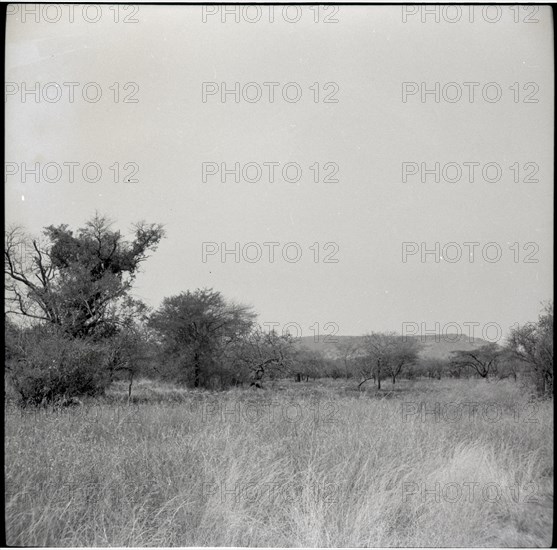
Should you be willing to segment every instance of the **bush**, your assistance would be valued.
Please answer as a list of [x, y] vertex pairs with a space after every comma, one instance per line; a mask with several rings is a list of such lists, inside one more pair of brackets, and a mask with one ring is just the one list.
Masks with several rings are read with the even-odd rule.
[[21, 331], [15, 350], [12, 342], [6, 348], [6, 366], [11, 384], [18, 395], [22, 405], [36, 405], [66, 402], [73, 397], [97, 395], [104, 392], [111, 380], [106, 367], [106, 353], [102, 345], [85, 340], [72, 338], [51, 327], [37, 327]]

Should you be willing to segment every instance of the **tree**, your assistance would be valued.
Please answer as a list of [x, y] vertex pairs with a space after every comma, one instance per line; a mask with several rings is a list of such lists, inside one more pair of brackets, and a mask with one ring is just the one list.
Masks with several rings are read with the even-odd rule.
[[422, 346], [417, 339], [398, 336], [394, 336], [394, 342], [393, 340], [387, 363], [387, 370], [391, 377], [393, 385], [396, 383], [396, 377], [402, 372], [403, 368], [418, 363], [419, 353]]
[[[417, 370], [419, 375], [425, 376], [439, 380], [440, 380], [443, 374], [449, 371], [448, 366], [448, 362], [446, 359], [430, 357], [420, 359], [417, 365]], [[460, 373], [461, 367], [452, 370], [454, 371], [449, 373], [456, 378], [460, 378]]]
[[122, 305], [120, 319], [120, 324], [116, 333], [105, 341], [107, 360], [107, 368], [110, 374], [111, 381], [122, 373], [126, 373], [128, 377], [128, 403], [131, 399], [132, 389], [134, 378], [144, 370], [146, 365], [152, 360], [156, 350], [156, 342], [148, 325], [149, 308], [141, 301], [127, 297]]
[[361, 344], [358, 338], [346, 338], [340, 340], [336, 345], [339, 352], [344, 366], [346, 380], [349, 378], [349, 374], [350, 360], [354, 358], [357, 354], [361, 353]]
[[342, 373], [337, 368], [334, 361], [327, 359], [319, 350], [313, 350], [306, 346], [302, 346], [295, 350], [293, 361], [294, 365], [293, 369], [297, 382], [304, 380], [309, 381], [310, 376], [314, 378], [329, 376], [333, 378], [338, 378]]
[[363, 378], [358, 387], [361, 387], [364, 383], [372, 378], [377, 381], [378, 389], [381, 390], [381, 384], [382, 370], [386, 365], [392, 344], [391, 334], [386, 334], [373, 332], [364, 336], [363, 345], [366, 355], [365, 360], [360, 362], [360, 373]]
[[542, 394], [553, 390], [553, 302], [549, 302], [540, 313], [537, 323], [528, 323], [521, 327], [512, 328], [507, 341], [507, 348], [513, 356], [532, 368], [536, 377], [538, 393]]
[[497, 374], [500, 379], [513, 378], [515, 382], [518, 380], [518, 374], [524, 371], [524, 363], [519, 359], [507, 348], [503, 348], [502, 352], [499, 359], [499, 366]]
[[149, 324], [160, 336], [163, 348], [170, 359], [179, 361], [182, 371], [189, 375], [192, 370], [194, 387], [199, 387], [208, 384], [210, 371], [216, 367], [217, 361], [223, 357], [226, 349], [250, 333], [255, 317], [251, 307], [228, 302], [220, 293], [211, 289], [199, 289], [193, 292], [188, 291], [175, 296], [164, 299], [160, 308], [150, 316]]
[[451, 365], [455, 368], [463, 368], [468, 367], [474, 370], [478, 375], [487, 380], [490, 374], [492, 374], [496, 371], [501, 354], [503, 350], [496, 343], [492, 342], [473, 350], [459, 350], [451, 352]]
[[359, 388], [367, 381], [371, 379], [377, 380], [378, 389], [381, 390], [381, 381], [384, 374], [390, 375], [394, 385], [396, 382], [396, 378], [401, 372], [404, 367], [416, 363], [421, 346], [417, 340], [404, 337], [393, 332], [383, 333], [373, 332], [363, 337], [363, 348], [365, 352], [365, 357], [358, 361], [360, 368], [360, 373], [364, 379], [359, 383]]
[[243, 338], [237, 341], [232, 349], [233, 361], [239, 369], [246, 369], [250, 374], [251, 384], [257, 387], [262, 387], [263, 379], [267, 376], [274, 378], [291, 374], [297, 365], [298, 352], [295, 347], [294, 338], [288, 333], [280, 335], [273, 330], [263, 330], [259, 325]]
[[5, 284], [8, 313], [57, 326], [72, 337], [107, 336], [114, 334], [118, 323], [118, 310], [123, 300], [127, 297], [142, 262], [146, 260], [150, 251], [154, 251], [165, 234], [161, 225], [140, 222], [134, 226], [134, 238], [130, 241], [125, 240], [120, 231], [111, 230], [112, 223], [105, 217], [97, 214], [75, 233], [65, 224], [45, 227], [42, 239], [29, 237], [20, 226], [5, 232]]

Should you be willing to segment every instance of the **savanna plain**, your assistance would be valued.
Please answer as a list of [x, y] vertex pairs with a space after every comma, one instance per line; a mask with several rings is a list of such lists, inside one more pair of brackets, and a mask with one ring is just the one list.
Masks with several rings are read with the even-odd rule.
[[248, 546], [271, 547], [477, 546], [547, 546], [551, 544], [553, 501], [553, 400], [537, 398], [518, 381], [404, 379], [379, 391], [372, 387], [359, 391], [354, 381], [325, 379], [296, 383], [287, 379], [267, 383], [264, 389], [234, 389], [218, 392], [186, 389], [147, 380], [137, 382], [130, 402], [125, 382], [115, 382], [104, 396], [70, 408], [21, 409], [5, 402], [6, 536], [9, 545], [30, 546]]

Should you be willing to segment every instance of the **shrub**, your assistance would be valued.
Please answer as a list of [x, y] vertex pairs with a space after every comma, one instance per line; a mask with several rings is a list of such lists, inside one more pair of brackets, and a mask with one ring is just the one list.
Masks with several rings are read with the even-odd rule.
[[92, 396], [102, 393], [111, 381], [106, 366], [106, 353], [102, 345], [85, 340], [72, 338], [51, 327], [36, 327], [32, 329], [22, 330], [16, 348], [6, 347], [6, 365], [10, 381], [22, 405], [35, 405], [65, 402], [70, 398], [87, 395]]

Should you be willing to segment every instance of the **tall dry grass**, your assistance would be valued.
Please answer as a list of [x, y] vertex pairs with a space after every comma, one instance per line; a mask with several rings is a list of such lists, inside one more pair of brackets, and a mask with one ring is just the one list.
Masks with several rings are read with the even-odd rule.
[[216, 394], [189, 391], [144, 381], [136, 387], [136, 403], [126, 406], [125, 387], [116, 386], [105, 399], [63, 412], [6, 410], [6, 530], [10, 545], [57, 546], [281, 546], [285, 547], [438, 546], [546, 546], [550, 543], [553, 499], [553, 401], [536, 402], [520, 385], [507, 381], [497, 383], [473, 380], [398, 382], [394, 391], [356, 393], [353, 382], [281, 383], [262, 391], [237, 390]]

